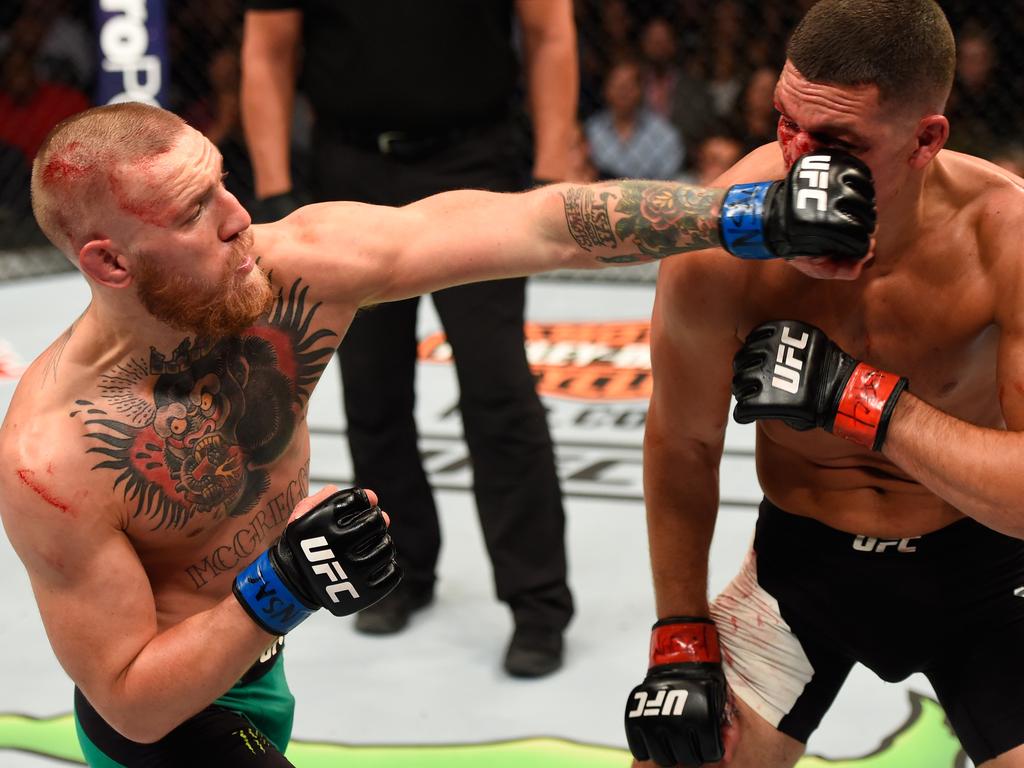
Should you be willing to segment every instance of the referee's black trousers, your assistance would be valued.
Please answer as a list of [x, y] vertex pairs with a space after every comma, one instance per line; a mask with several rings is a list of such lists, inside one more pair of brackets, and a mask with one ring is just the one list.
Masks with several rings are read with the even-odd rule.
[[[436, 292], [432, 297], [454, 355], [460, 391], [459, 404], [474, 477], [473, 490], [499, 599], [510, 606], [517, 626], [564, 629], [573, 614], [573, 602], [566, 580], [565, 519], [546, 417], [526, 360], [523, 334], [525, 279], [519, 278], [460, 286]], [[358, 313], [339, 351], [349, 440], [357, 484], [375, 490], [392, 519], [391, 530], [409, 589], [432, 590], [441, 541], [437, 511], [418, 448], [418, 431], [414, 420], [417, 298], [380, 305]], [[522, 189], [522, 167], [511, 139], [512, 126], [503, 123], [475, 131], [422, 156], [397, 158], [379, 153], [371, 143], [355, 145], [318, 131], [314, 143], [314, 182], [317, 198], [399, 206], [445, 190], [468, 188], [508, 191]]]

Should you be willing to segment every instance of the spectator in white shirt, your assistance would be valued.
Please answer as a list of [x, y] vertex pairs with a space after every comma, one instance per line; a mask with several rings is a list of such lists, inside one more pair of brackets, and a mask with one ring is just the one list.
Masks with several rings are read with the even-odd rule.
[[684, 148], [678, 132], [670, 122], [643, 106], [642, 68], [638, 61], [622, 59], [611, 67], [606, 78], [604, 88], [605, 108], [587, 120], [585, 128], [594, 163], [604, 177], [621, 178], [673, 179], [680, 170], [684, 156]]

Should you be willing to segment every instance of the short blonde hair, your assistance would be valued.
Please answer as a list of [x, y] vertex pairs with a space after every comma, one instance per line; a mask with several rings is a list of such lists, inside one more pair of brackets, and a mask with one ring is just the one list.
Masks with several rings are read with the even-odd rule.
[[89, 109], [67, 118], [54, 127], [43, 142], [33, 162], [31, 188], [33, 213], [42, 231], [52, 243], [70, 257], [81, 242], [95, 234], [97, 214], [102, 213], [102, 206], [95, 203], [108, 200], [112, 179], [121, 167], [170, 151], [187, 124], [180, 117], [163, 109], [139, 103], [122, 103]]

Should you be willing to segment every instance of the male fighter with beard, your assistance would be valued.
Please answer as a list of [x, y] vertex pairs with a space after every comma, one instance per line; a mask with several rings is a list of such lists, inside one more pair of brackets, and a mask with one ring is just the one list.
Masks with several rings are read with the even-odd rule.
[[[794, 207], [794, 180], [780, 181], [759, 219], [746, 190], [712, 190], [659, 182], [621, 182], [587, 186], [556, 185], [517, 195], [458, 190], [399, 208], [330, 202], [306, 207], [279, 222], [250, 228], [250, 217], [223, 185], [219, 153], [203, 136], [169, 112], [135, 103], [90, 109], [58, 125], [40, 151], [33, 167], [33, 206], [41, 228], [85, 276], [93, 299], [81, 317], [24, 374], [0, 432], [0, 513], [10, 541], [26, 566], [53, 650], [75, 684], [79, 739], [91, 765], [282, 765], [293, 712], [275, 641], [321, 605], [340, 615], [366, 607], [398, 582], [384, 519], [370, 491], [324, 492], [306, 500], [310, 444], [306, 416], [309, 395], [358, 307], [436, 290], [449, 285], [561, 268], [627, 263], [718, 245], [721, 207], [725, 230], [740, 229], [744, 241], [766, 239], [777, 254], [797, 252], [857, 257], [866, 253], [874, 224], [873, 193], [866, 167], [852, 159], [829, 183], [829, 192], [847, 201], [846, 215], [808, 216]], [[742, 257], [751, 247], [736, 241], [733, 250]]]
[[[1023, 181], [984, 161], [942, 149], [951, 128], [942, 111], [952, 83], [955, 58], [953, 35], [940, 7], [931, 0], [822, 0], [811, 8], [792, 36], [775, 93], [779, 142], [756, 150], [718, 180], [722, 185], [783, 175], [791, 167], [815, 188], [803, 191], [803, 204], [825, 210], [844, 207], [823, 187], [840, 150], [862, 159], [873, 172], [879, 218], [874, 259], [847, 274], [851, 281], [815, 280], [775, 262], [738, 266], [713, 251], [662, 264], [652, 322], [654, 389], [645, 436], [644, 474], [658, 621], [653, 630], [648, 677], [629, 697], [624, 720], [634, 756], [666, 765], [724, 762], [743, 768], [793, 767], [854, 663], [862, 663], [890, 682], [920, 671], [927, 676], [968, 756], [980, 767], [1024, 766], [1024, 599], [1024, 473], [1024, 265], [1020, 245], [1024, 224]], [[737, 421], [757, 423], [756, 464], [764, 495], [751, 551], [738, 576], [710, 606], [707, 597], [707, 558], [718, 506], [718, 475], [731, 393]], [[721, 733], [727, 686], [735, 697], [736, 716]]]

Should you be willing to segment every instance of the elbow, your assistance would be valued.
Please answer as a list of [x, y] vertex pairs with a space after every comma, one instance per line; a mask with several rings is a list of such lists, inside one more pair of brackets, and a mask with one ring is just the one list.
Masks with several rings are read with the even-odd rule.
[[611, 264], [590, 251], [577, 246], [556, 246], [555, 269], [594, 270], [607, 267]]
[[1017, 499], [1016, 493], [1013, 499], [1002, 497], [998, 500], [993, 500], [968, 506], [960, 506], [959, 511], [968, 516], [978, 523], [1002, 535], [1018, 539], [1024, 540], [1024, 507]]
[[90, 701], [91, 705], [102, 720], [120, 735], [133, 742], [144, 744], [157, 743], [181, 723], [172, 722], [166, 716], [161, 714], [159, 706], [133, 704], [129, 702], [105, 703], [98, 706]]
[[142, 744], [152, 744], [159, 741], [169, 734], [179, 723], [161, 723], [157, 721], [150, 722], [144, 717], [140, 717], [138, 710], [116, 718], [116, 722], [111, 720], [107, 720], [108, 724], [121, 735], [131, 741]]
[[998, 523], [992, 524], [981, 521], [983, 525], [986, 525], [994, 530], [1007, 536], [1021, 540], [1024, 540], [1024, 509], [1015, 509], [1012, 519], [1007, 521], [1003, 524]]
[[168, 729], [164, 730], [160, 729], [155, 730], [131, 728], [125, 729], [119, 728], [115, 728], [116, 731], [127, 739], [135, 743], [144, 744], [155, 744], [165, 737], [172, 729]]

